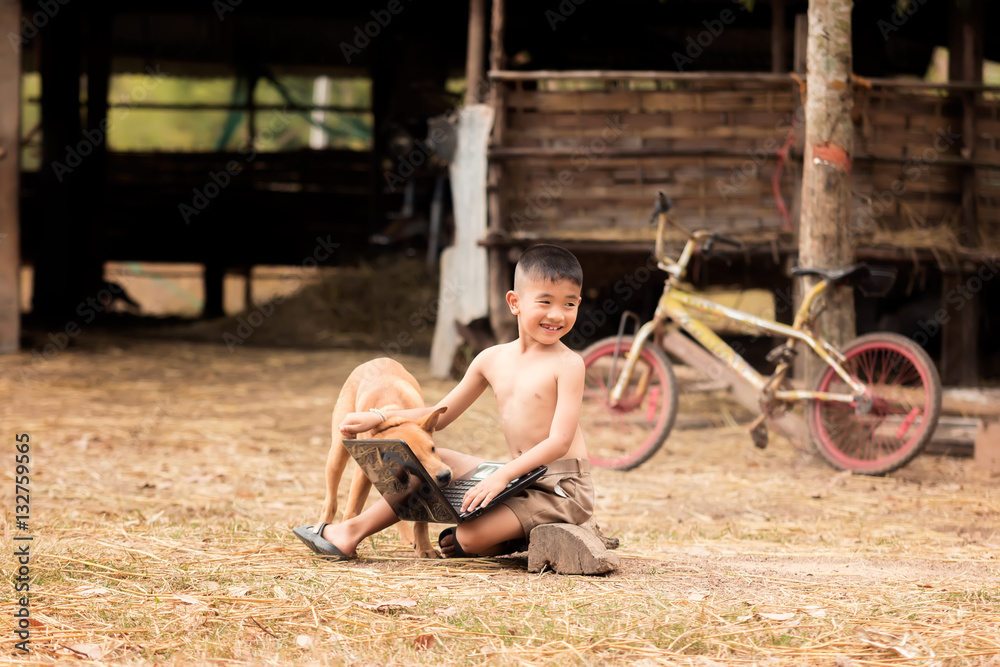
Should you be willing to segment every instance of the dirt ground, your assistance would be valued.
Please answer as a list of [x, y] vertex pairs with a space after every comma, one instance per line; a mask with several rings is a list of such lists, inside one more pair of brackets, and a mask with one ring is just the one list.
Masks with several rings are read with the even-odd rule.
[[[850, 476], [780, 439], [760, 452], [740, 428], [677, 430], [654, 458], [633, 472], [596, 471], [597, 519], [605, 533], [620, 538], [621, 569], [599, 578], [527, 574], [523, 559], [418, 562], [391, 531], [361, 545], [361, 560], [331, 565], [309, 554], [289, 529], [317, 518], [323, 496], [323, 464], [329, 444], [331, 412], [340, 384], [356, 364], [379, 354], [370, 350], [301, 350], [133, 340], [94, 333], [47, 361], [28, 352], [0, 358], [0, 411], [7, 445], [3, 521], [4, 544], [32, 535], [31, 654], [19, 652], [11, 613], [0, 618], [2, 660], [259, 664], [829, 664], [1000, 664], [1000, 498], [996, 481], [978, 472], [970, 459], [919, 457], [903, 470], [884, 478]], [[435, 436], [439, 444], [495, 459], [506, 454], [489, 391], [458, 422]], [[30, 520], [27, 532], [15, 525], [13, 435], [30, 434]], [[427, 403], [437, 401], [454, 383], [430, 379], [425, 357], [398, 357], [422, 383]], [[371, 606], [393, 597], [415, 603], [401, 614]], [[8, 549], [1, 564], [5, 578], [15, 580], [18, 565]], [[715, 396], [703, 409], [725, 413], [725, 397]]]

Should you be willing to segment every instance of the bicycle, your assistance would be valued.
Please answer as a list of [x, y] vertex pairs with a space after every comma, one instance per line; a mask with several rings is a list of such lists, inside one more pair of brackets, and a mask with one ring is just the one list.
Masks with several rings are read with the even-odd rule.
[[[639, 317], [626, 311], [617, 335], [598, 341], [582, 351], [587, 372], [581, 421], [594, 465], [620, 470], [634, 469], [656, 453], [669, 435], [678, 410], [677, 381], [671, 363], [662, 346], [664, 336], [682, 328], [715, 358], [750, 384], [759, 395], [760, 414], [749, 427], [755, 446], [767, 446], [767, 425], [781, 431], [777, 421], [798, 404], [804, 404], [809, 436], [823, 458], [835, 468], [877, 476], [905, 466], [931, 438], [941, 410], [941, 382], [932, 361], [921, 347], [904, 336], [884, 331], [858, 337], [839, 349], [817, 335], [812, 325], [825, 308], [824, 291], [839, 286], [856, 286], [868, 296], [885, 296], [895, 279], [895, 271], [883, 272], [861, 263], [844, 270], [795, 268], [793, 276], [815, 276], [820, 280], [805, 294], [790, 326], [725, 306], [693, 293], [693, 287], [684, 283], [688, 265], [697, 250], [708, 254], [716, 243], [742, 247], [740, 242], [713, 231], [689, 232], [667, 216], [671, 204], [661, 192], [653, 216], [659, 220], [654, 252], [658, 268], [668, 273], [653, 319], [641, 325], [633, 336], [623, 335], [627, 319]], [[767, 356], [776, 366], [770, 377], [762, 375], [691, 311], [706, 313], [788, 339]], [[806, 346], [826, 364], [813, 390], [793, 389], [788, 376], [799, 344]], [[675, 261], [665, 254], [664, 230], [668, 224], [688, 236], [682, 252]]]

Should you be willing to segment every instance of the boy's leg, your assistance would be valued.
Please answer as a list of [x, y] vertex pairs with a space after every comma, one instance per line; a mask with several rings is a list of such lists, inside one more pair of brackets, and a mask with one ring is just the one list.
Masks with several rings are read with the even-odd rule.
[[[513, 511], [505, 506], [501, 506], [472, 521], [460, 525], [452, 536], [446, 536], [441, 542], [442, 554], [446, 557], [455, 557], [454, 541], [456, 534], [459, 543], [464, 551], [484, 556], [494, 555], [501, 550], [500, 545], [508, 541], [524, 537], [522, 526]], [[439, 447], [436, 452], [452, 470], [455, 479], [471, 471], [483, 463], [483, 459], [448, 449]]]
[[381, 498], [361, 514], [338, 524], [329, 524], [325, 527], [321, 536], [333, 544], [346, 555], [353, 556], [357, 546], [363, 539], [396, 523], [399, 519], [385, 500]]
[[[330, 524], [325, 527], [321, 536], [347, 555], [354, 555], [357, 545], [365, 538], [398, 522], [398, 518], [385, 500], [380, 498], [377, 502], [357, 516], [338, 524]], [[460, 476], [478, 466], [484, 460], [444, 448], [437, 448], [438, 455], [452, 469], [454, 478]]]
[[459, 525], [450, 538], [441, 541], [442, 554], [446, 557], [455, 557], [454, 541], [456, 537], [461, 548], [466, 553], [484, 556], [497, 555], [501, 553], [506, 542], [524, 538], [524, 532], [520, 522], [512, 510], [505, 506], [500, 506], [472, 521]]

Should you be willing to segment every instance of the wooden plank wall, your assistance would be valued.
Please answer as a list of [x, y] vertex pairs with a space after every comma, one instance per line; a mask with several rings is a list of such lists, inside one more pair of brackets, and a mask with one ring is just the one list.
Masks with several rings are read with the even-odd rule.
[[[716, 84], [692, 84], [671, 90], [657, 89], [656, 82], [608, 82], [608, 88], [566, 90], [541, 80], [533, 91], [517, 81], [508, 88], [503, 148], [511, 150], [494, 152], [494, 157], [503, 161], [502, 206], [505, 224], [513, 235], [584, 238], [652, 238], [648, 222], [654, 195], [661, 190], [673, 199], [677, 217], [691, 226], [748, 233], [774, 233], [783, 225], [776, 209], [771, 181], [776, 162], [773, 152], [783, 144], [791, 128], [798, 96], [792, 84], [746, 84], [721, 88]], [[781, 184], [786, 200], [793, 198], [794, 180], [787, 169]]]
[[[673, 80], [546, 78], [506, 81], [502, 143], [493, 147], [490, 158], [504, 167], [499, 187], [502, 225], [515, 238], [636, 240], [653, 237], [647, 223], [654, 194], [661, 189], [674, 199], [676, 217], [688, 226], [734, 233], [748, 240], [773, 238], [786, 240], [771, 180], [778, 164], [777, 153], [791, 133], [793, 157], [782, 167], [780, 190], [794, 225], [800, 184], [802, 141], [801, 115], [792, 129], [799, 101], [798, 83], [789, 78]], [[941, 226], [957, 232], [961, 223], [961, 190], [963, 105], [961, 92], [882, 84], [856, 90], [855, 118], [856, 136], [853, 182], [856, 234], [861, 245], [876, 232], [896, 234]], [[986, 93], [976, 101], [976, 196], [980, 238], [1000, 237], [1000, 118], [995, 93]]]

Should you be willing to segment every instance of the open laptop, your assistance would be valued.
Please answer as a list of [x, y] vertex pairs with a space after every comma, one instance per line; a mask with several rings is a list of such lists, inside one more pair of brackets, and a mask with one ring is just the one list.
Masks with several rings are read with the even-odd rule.
[[486, 462], [442, 489], [434, 481], [405, 441], [397, 439], [344, 439], [343, 443], [362, 470], [401, 520], [459, 524], [471, 520], [496, 507], [505, 499], [520, 492], [545, 473], [547, 468], [542, 466], [514, 480], [488, 505], [466, 513], [460, 511], [465, 492], [504, 464], [495, 462]]

